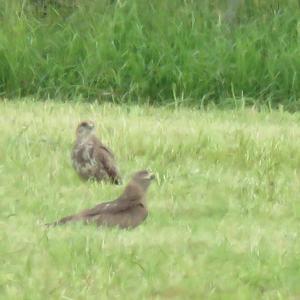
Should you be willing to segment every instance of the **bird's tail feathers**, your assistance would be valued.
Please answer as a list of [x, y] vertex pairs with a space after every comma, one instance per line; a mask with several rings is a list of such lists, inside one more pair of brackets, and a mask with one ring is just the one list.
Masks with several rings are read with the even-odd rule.
[[76, 216], [74, 215], [70, 215], [72, 216], [68, 216], [61, 219], [52, 223], [49, 223], [45, 224], [45, 226], [50, 227], [52, 227], [65, 224], [69, 222], [75, 221], [76, 220]]

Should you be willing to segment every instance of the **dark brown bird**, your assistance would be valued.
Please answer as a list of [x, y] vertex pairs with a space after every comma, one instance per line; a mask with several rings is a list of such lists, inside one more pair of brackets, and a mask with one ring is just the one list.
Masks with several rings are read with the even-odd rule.
[[134, 174], [132, 179], [126, 187], [123, 193], [116, 200], [99, 204], [92, 208], [84, 210], [77, 214], [65, 217], [60, 220], [48, 225], [61, 225], [70, 222], [74, 222], [81, 221], [85, 223], [94, 223], [98, 226], [108, 226], [110, 227], [115, 226], [121, 228], [133, 228], [139, 225], [146, 219], [148, 212], [146, 202], [146, 193], [149, 186], [154, 177], [154, 175], [145, 170], [142, 170]]
[[76, 130], [76, 141], [73, 147], [71, 156], [72, 162], [74, 168], [81, 178], [86, 179], [94, 179], [98, 181], [104, 180], [105, 181], [110, 181], [116, 184], [121, 184], [121, 178], [118, 169], [116, 165], [115, 158], [111, 150], [107, 147], [95, 136], [94, 132], [95, 126], [94, 122], [90, 121], [82, 121], [78, 126]]

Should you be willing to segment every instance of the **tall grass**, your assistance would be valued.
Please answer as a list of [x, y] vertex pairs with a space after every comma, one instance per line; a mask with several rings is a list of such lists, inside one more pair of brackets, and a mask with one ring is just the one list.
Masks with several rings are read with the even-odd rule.
[[60, 5], [41, 6], [35, 1], [0, 0], [0, 94], [5, 97], [28, 96], [71, 98], [75, 96], [88, 100], [98, 99], [119, 102], [147, 102], [161, 104], [172, 102], [182, 102], [186, 104], [199, 106], [211, 102], [226, 106], [226, 99], [243, 100], [246, 104], [258, 101], [262, 103], [267, 101], [274, 105], [281, 104], [297, 110], [300, 96], [300, 80], [298, 72], [300, 65], [300, 8], [297, 0], [282, 1], [246, 1], [238, 13], [236, 22], [229, 24], [225, 22], [226, 2], [221, 0], [185, 1], [181, 0], [149, 1], [143, 0], [113, 1], [97, 0], [81, 1], [77, 6], [65, 5], [66, 1], [60, 1]]

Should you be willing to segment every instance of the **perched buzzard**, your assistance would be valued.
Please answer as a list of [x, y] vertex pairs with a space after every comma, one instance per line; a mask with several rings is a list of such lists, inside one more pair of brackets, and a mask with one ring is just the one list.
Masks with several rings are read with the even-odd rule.
[[114, 156], [111, 150], [101, 143], [101, 142], [94, 134], [95, 123], [89, 121], [82, 121], [78, 126], [76, 132], [76, 141], [73, 147], [71, 157], [73, 166], [82, 179], [94, 179], [98, 181], [105, 180], [109, 180], [116, 184], [121, 184], [121, 179], [115, 160]]
[[149, 186], [154, 177], [154, 175], [145, 170], [135, 173], [132, 179], [126, 187], [123, 193], [116, 200], [99, 204], [92, 208], [84, 210], [80, 213], [62, 218], [62, 219], [51, 224], [46, 224], [49, 226], [61, 225], [70, 222], [74, 222], [81, 221], [85, 223], [94, 223], [98, 226], [116, 226], [120, 228], [134, 228], [143, 222], [146, 218], [148, 214], [146, 203], [146, 193]]

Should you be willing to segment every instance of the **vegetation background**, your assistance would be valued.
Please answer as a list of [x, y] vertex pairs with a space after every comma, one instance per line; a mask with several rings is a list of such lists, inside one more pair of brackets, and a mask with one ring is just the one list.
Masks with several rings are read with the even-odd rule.
[[95, 100], [132, 103], [148, 103], [163, 104], [175, 102], [199, 107], [211, 103], [224, 107], [241, 100], [246, 104], [266, 104], [275, 106], [282, 105], [291, 110], [299, 109], [300, 83], [299, 71], [300, 63], [300, 2], [296, 0], [228, 0], [204, 0], [200, 1], [188, 0], [127, 0], [81, 0], [0, 0], [0, 95], [4, 97], [35, 96], [39, 98], [53, 98]]
[[[300, 300], [300, 201], [300, 114], [296, 112], [300, 107], [300, 1], [292, 0], [117, 0], [0, 0], [0, 295], [0, 299], [75, 299], [235, 299]], [[155, 173], [157, 180], [150, 188], [148, 196], [149, 216], [144, 224], [131, 231], [84, 226], [80, 224], [48, 229], [43, 224], [118, 196], [124, 187], [81, 181], [71, 166], [70, 155], [76, 124], [83, 119], [91, 119], [97, 122], [97, 133], [115, 153], [126, 184], [134, 171], [150, 167]]]

